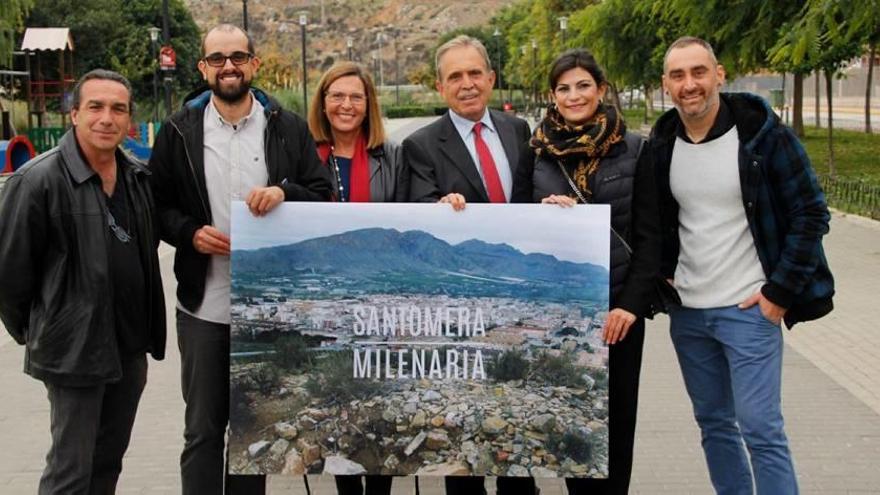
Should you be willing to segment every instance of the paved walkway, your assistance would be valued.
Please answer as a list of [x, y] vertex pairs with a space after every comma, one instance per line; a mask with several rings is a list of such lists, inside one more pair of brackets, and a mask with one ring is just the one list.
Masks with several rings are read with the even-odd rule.
[[[876, 324], [880, 319], [880, 223], [835, 213], [825, 246], [838, 284], [837, 309], [823, 320], [797, 326], [793, 332], [787, 332], [784, 368], [784, 410], [803, 495], [880, 494], [880, 335]], [[668, 336], [665, 317], [648, 325], [632, 493], [658, 495], [711, 494], [696, 428]], [[165, 362], [150, 362], [149, 379], [119, 485], [119, 494], [179, 494], [178, 457], [182, 442], [182, 404], [179, 385], [179, 360], [172, 320], [174, 290], [170, 249], [163, 247], [161, 254], [169, 304], [169, 343]], [[22, 373], [22, 349], [0, 330], [0, 495], [34, 495], [48, 445], [48, 406], [43, 385]], [[271, 478], [270, 493], [305, 494], [302, 479]], [[311, 494], [335, 494], [331, 478], [310, 477]], [[561, 495], [566, 493], [560, 480], [542, 480], [544, 495]], [[431, 495], [444, 493], [440, 480], [423, 479], [420, 493]], [[395, 480], [394, 494], [413, 493], [412, 480]], [[493, 492], [491, 479], [486, 484]]]

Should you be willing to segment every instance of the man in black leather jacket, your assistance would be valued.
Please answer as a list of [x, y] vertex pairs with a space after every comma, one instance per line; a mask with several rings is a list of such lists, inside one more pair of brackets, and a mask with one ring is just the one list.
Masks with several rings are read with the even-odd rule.
[[26, 345], [24, 371], [45, 384], [50, 404], [52, 443], [38, 493], [114, 493], [147, 373], [147, 351], [160, 361], [165, 355], [165, 312], [157, 251], [158, 235], [146, 168], [117, 148], [129, 130], [132, 108], [130, 83], [118, 73], [98, 69], [87, 74], [76, 84], [71, 117], [74, 128], [63, 136], [58, 146], [28, 162], [9, 179], [0, 199], [0, 318], [16, 342]]

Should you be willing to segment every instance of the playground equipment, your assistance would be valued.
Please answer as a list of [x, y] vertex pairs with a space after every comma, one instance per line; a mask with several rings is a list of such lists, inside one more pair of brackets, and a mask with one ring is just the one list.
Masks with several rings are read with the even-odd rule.
[[35, 150], [29, 139], [23, 135], [18, 135], [9, 140], [0, 141], [0, 156], [3, 160], [3, 166], [0, 170], [0, 174], [4, 174], [11, 173], [15, 171], [35, 156]]
[[[30, 75], [27, 87], [28, 115], [28, 128], [34, 128], [33, 115], [37, 116], [37, 127], [44, 127], [44, 116], [47, 111], [47, 102], [57, 99], [59, 103], [58, 110], [61, 116], [61, 128], [66, 127], [69, 92], [76, 83], [72, 73], [73, 67], [73, 42], [68, 28], [26, 28], [21, 48], [24, 53], [26, 72]], [[49, 57], [50, 53], [58, 53], [57, 79], [52, 79], [44, 66], [44, 59]], [[35, 56], [35, 65], [30, 61]]]

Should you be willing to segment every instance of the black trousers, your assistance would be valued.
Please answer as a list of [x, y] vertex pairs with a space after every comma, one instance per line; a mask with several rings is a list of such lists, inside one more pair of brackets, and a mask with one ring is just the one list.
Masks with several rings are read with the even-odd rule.
[[356, 475], [352, 476], [335, 476], [335, 481], [338, 495], [390, 495], [393, 476], [387, 475], [369, 475], [363, 476]]
[[[461, 476], [450, 476], [445, 478], [446, 495], [486, 495], [484, 476], [479, 476], [465, 477]], [[511, 477], [498, 477], [496, 482], [497, 492], [498, 495], [535, 495], [536, 490], [536, 486], [533, 478]]]
[[223, 494], [225, 477], [225, 494], [260, 495], [265, 493], [265, 476], [225, 476], [224, 453], [225, 432], [229, 417], [230, 326], [199, 319], [178, 310], [177, 315], [178, 344], [181, 355], [181, 376], [183, 397], [186, 405], [185, 410], [184, 448], [180, 458], [183, 495]]
[[184, 447], [180, 460], [182, 480], [182, 494], [187, 495], [223, 493], [224, 465], [224, 436], [228, 420], [230, 329], [229, 325], [207, 322], [177, 310], [178, 345], [181, 355], [181, 370], [182, 390], [185, 407]]
[[46, 383], [50, 408], [51, 431], [52, 443], [46, 458], [46, 466], [39, 483], [39, 495], [60, 494], [113, 494], [122, 468], [122, 458], [128, 447], [139, 401], [146, 383], [147, 373], [147, 361], [144, 353], [122, 358], [122, 377], [119, 382], [91, 387], [67, 387]]
[[610, 347], [609, 356], [609, 477], [605, 479], [589, 479], [567, 478], [566, 483], [570, 495], [583, 495], [606, 494], [624, 495], [628, 493], [631, 478], [640, 373], [644, 340], [645, 321], [640, 318], [633, 324], [627, 337], [622, 341]]

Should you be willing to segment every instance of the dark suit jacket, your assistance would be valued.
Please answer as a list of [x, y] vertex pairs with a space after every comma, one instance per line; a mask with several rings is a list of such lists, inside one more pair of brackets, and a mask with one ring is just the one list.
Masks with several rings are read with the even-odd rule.
[[[473, 160], [447, 112], [443, 117], [411, 134], [402, 144], [404, 159], [411, 171], [411, 179], [409, 200], [415, 202], [435, 202], [449, 193], [458, 193], [463, 195], [468, 203], [484, 203], [489, 202], [488, 194], [478, 172], [478, 166]], [[490, 115], [498, 132], [511, 169], [511, 176], [515, 178], [515, 168], [519, 161], [520, 148], [530, 137], [531, 132], [527, 123], [523, 120], [491, 109]]]

